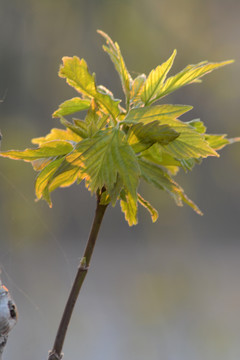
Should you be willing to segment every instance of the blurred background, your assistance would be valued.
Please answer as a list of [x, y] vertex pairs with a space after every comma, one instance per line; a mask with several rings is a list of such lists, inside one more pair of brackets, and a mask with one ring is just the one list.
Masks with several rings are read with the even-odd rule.
[[[176, 179], [204, 213], [203, 217], [197, 216], [189, 207], [178, 208], [169, 196], [150, 187], [142, 187], [143, 195], [159, 210], [159, 220], [153, 225], [146, 211], [139, 208], [139, 225], [129, 229], [118, 206], [107, 210], [96, 248], [91, 267], [75, 310], [64, 347], [65, 359], [81, 358], [95, 360], [145, 360], [203, 360], [237, 360], [240, 356], [239, 334], [240, 330], [240, 227], [239, 144], [235, 144], [221, 151], [221, 158], [208, 158], [189, 174], [180, 172]], [[133, 75], [149, 71], [167, 59], [176, 47], [178, 54], [171, 74], [178, 72], [186, 65], [204, 60], [215, 61], [235, 59], [235, 63], [204, 77], [203, 83], [187, 86], [161, 102], [193, 105], [194, 109], [182, 119], [202, 118], [210, 133], [227, 133], [229, 137], [240, 136], [239, 107], [240, 49], [239, 45], [240, 27], [239, 23], [240, 5], [239, 0], [87, 0], [21, 0], [0, 0], [0, 100], [0, 127], [3, 137], [1, 150], [22, 149], [30, 146], [30, 138], [44, 135], [53, 127], [61, 127], [59, 121], [50, 117], [61, 102], [76, 95], [57, 74], [62, 56], [76, 55], [85, 59], [91, 71], [97, 73], [97, 83], [109, 87], [118, 98], [123, 96], [117, 75], [107, 55], [101, 49], [103, 41], [95, 30], [100, 29], [106, 32], [119, 43], [128, 68]], [[4, 354], [6, 359], [35, 360], [45, 359], [52, 346], [63, 309], [91, 224], [96, 201], [81, 185], [56, 191], [53, 195], [53, 208], [49, 209], [45, 202], [35, 203], [34, 186], [35, 175], [30, 164], [0, 158], [0, 263], [3, 281], [10, 290], [19, 307], [19, 322], [11, 334]]]

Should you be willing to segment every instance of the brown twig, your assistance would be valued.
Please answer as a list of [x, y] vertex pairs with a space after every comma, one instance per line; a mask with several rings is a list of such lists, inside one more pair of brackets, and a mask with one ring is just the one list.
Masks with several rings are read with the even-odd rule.
[[62, 349], [65, 338], [75, 304], [77, 299], [86, 275], [88, 270], [91, 258], [94, 248], [98, 234], [107, 205], [100, 205], [100, 194], [97, 198], [97, 203], [94, 220], [92, 226], [88, 241], [85, 249], [84, 254], [80, 262], [77, 273], [68, 298], [62, 317], [58, 330], [53, 348], [49, 353], [48, 360], [60, 360], [62, 357]]

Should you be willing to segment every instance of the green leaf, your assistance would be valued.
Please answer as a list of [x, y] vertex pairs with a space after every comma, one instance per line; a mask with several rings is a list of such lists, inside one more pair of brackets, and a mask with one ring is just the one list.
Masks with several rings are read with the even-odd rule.
[[125, 220], [128, 222], [129, 226], [135, 225], [138, 223], [137, 214], [137, 199], [134, 197], [128, 192], [126, 194], [125, 192], [121, 194], [121, 197], [120, 204], [122, 212], [125, 214]]
[[76, 97], [61, 103], [58, 109], [58, 110], [55, 111], [52, 116], [54, 118], [59, 118], [68, 115], [84, 110], [88, 109], [90, 105], [90, 100], [84, 99], [78, 98], [80, 97]]
[[59, 167], [63, 160], [63, 158], [62, 158], [51, 161], [51, 162], [40, 172], [36, 180], [35, 185], [35, 192], [38, 200], [39, 199], [44, 198], [48, 203], [51, 208], [52, 205], [51, 200], [49, 194], [48, 186], [49, 180]]
[[35, 185], [35, 190], [37, 198], [38, 199], [44, 198], [48, 203], [51, 208], [52, 204], [50, 196], [50, 193], [54, 190], [59, 187], [66, 187], [71, 185], [78, 179], [79, 168], [75, 166], [69, 166], [65, 167], [65, 171], [58, 171], [64, 163], [66, 158], [62, 157], [53, 160], [46, 166], [44, 168], [39, 174], [36, 180]]
[[232, 144], [236, 142], [240, 142], [240, 137], [233, 138], [229, 139], [226, 138], [226, 135], [218, 135], [206, 134], [205, 137], [206, 140], [213, 149], [218, 150], [222, 149], [224, 147], [229, 144]]
[[202, 121], [201, 121], [198, 119], [193, 119], [195, 120], [188, 121], [187, 124], [191, 125], [198, 133], [203, 134], [206, 132], [206, 128]]
[[193, 158], [198, 158], [202, 157], [204, 158], [210, 156], [215, 156], [219, 157], [219, 154], [211, 147], [210, 147], [208, 142], [206, 141], [204, 136], [200, 134], [187, 124], [182, 122], [178, 120], [172, 120], [168, 122], [170, 126], [180, 133], [180, 136], [175, 140], [164, 147], [165, 150], [172, 156], [179, 160]]
[[126, 190], [130, 193], [133, 198], [137, 198], [136, 191], [138, 184], [140, 171], [135, 153], [125, 139], [125, 135], [121, 130], [114, 128], [108, 128], [98, 132], [91, 138], [81, 141], [70, 155], [66, 156], [66, 161], [73, 165], [79, 166], [91, 192], [95, 192], [104, 186], [111, 195], [117, 180], [117, 174], [120, 177]]
[[168, 124], [169, 119], [175, 119], [179, 117], [193, 108], [192, 106], [184, 105], [179, 105], [166, 104], [162, 105], [158, 105], [150, 107], [139, 108], [131, 109], [125, 118], [125, 119], [123, 123], [130, 124], [138, 123], [139, 122], [148, 123], [152, 121], [157, 120], [161, 123], [164, 124]]
[[141, 99], [141, 95], [142, 89], [146, 80], [146, 75], [144, 74], [140, 74], [142, 75], [137, 76], [133, 81], [130, 93], [130, 105], [133, 109], [133, 107], [138, 107], [143, 105], [143, 101]]
[[67, 187], [71, 185], [77, 180], [78, 180], [78, 184], [82, 179], [80, 175], [79, 177], [79, 168], [76, 166], [69, 167], [69, 165], [65, 172], [63, 171], [58, 173], [58, 168], [52, 179], [51, 178], [48, 185], [49, 189], [49, 192], [51, 192], [58, 188], [59, 187]]
[[87, 128], [88, 133], [88, 137], [92, 137], [95, 133], [103, 128], [107, 125], [109, 119], [109, 115], [107, 114], [102, 113], [98, 108], [94, 102], [92, 102], [85, 119], [85, 121]]
[[167, 192], [173, 197], [175, 201], [178, 206], [183, 206], [183, 201], [189, 205], [192, 209], [200, 215], [202, 215], [202, 213], [198, 207], [187, 197], [183, 190], [164, 170], [164, 169], [157, 165], [149, 162], [139, 158], [139, 163], [141, 171], [141, 174], [144, 180], [151, 184], [155, 185], [159, 189]]
[[227, 135], [212, 135], [206, 134], [205, 137], [205, 139], [213, 149], [218, 150], [222, 149], [222, 148], [231, 143], [230, 142], [229, 139], [226, 138]]
[[34, 160], [30, 163], [32, 164], [34, 170], [36, 171], [40, 171], [46, 166], [53, 160], [53, 157], [48, 157], [50, 158], [42, 158]]
[[70, 122], [65, 119], [66, 118], [61, 117], [60, 120], [61, 124], [62, 124], [67, 128], [71, 130], [72, 132], [77, 134], [80, 138], [81, 139], [87, 138], [88, 136], [88, 128], [85, 122], [83, 121], [75, 122], [75, 125], [74, 125]]
[[202, 160], [201, 158], [195, 159], [197, 158], [191, 158], [187, 159], [184, 159], [180, 160], [181, 165], [185, 172], [190, 171], [192, 170], [196, 163], [199, 164], [200, 164]]
[[177, 167], [181, 166], [181, 162], [177, 160], [173, 157], [160, 146], [158, 146], [160, 145], [156, 143], [153, 145], [148, 149], [141, 153], [141, 157], [142, 157], [147, 160], [156, 164], [159, 165], [166, 167], [170, 166], [173, 167]]
[[119, 199], [119, 195], [124, 186], [122, 177], [119, 176], [119, 173], [117, 176], [117, 180], [113, 187], [110, 191], [110, 197], [111, 203], [113, 207], [115, 206], [118, 199]]
[[121, 83], [122, 83], [122, 87], [126, 97], [126, 101], [128, 105], [129, 102], [130, 92], [132, 83], [132, 79], [127, 69], [123, 58], [118, 44], [117, 42], [114, 43], [110, 37], [105, 33], [102, 31], [98, 30], [97, 32], [105, 38], [107, 45], [108, 46], [103, 46], [103, 49], [107, 52], [115, 67], [120, 77]]
[[78, 143], [81, 139], [82, 141], [82, 137], [73, 132], [69, 129], [64, 130], [62, 129], [53, 128], [50, 132], [49, 134], [48, 134], [44, 137], [33, 138], [31, 141], [33, 144], [36, 144], [40, 146], [47, 142], [54, 140], [64, 140], [69, 141], [74, 143]]
[[175, 130], [171, 128], [167, 125], [159, 125], [159, 121], [153, 121], [145, 125], [142, 123], [138, 123], [130, 127], [130, 134], [128, 138], [128, 141], [136, 153], [143, 151], [152, 146], [155, 142], [165, 145], [177, 138], [179, 135]]
[[140, 122], [147, 124], [154, 120], [158, 120], [159, 124], [167, 124], [178, 133], [181, 134], [176, 139], [168, 144], [163, 146], [163, 149], [176, 159], [183, 159], [213, 156], [219, 156], [209, 145], [202, 134], [198, 133], [192, 126], [174, 118], [189, 110], [189, 106], [159, 105], [158, 106], [148, 107], [136, 109], [132, 109], [126, 117], [125, 122], [130, 123]]
[[116, 182], [110, 192], [110, 193], [106, 190], [102, 192], [101, 197], [100, 203], [103, 205], [105, 205], [111, 203], [112, 206], [115, 207], [116, 203], [119, 198], [121, 191], [125, 191], [123, 189], [123, 183], [122, 179], [118, 174]]
[[161, 65], [157, 66], [157, 68], [152, 70], [148, 76], [143, 88], [141, 95], [141, 98], [145, 105], [145, 106], [155, 99], [166, 78], [167, 75], [172, 66], [177, 52], [174, 49], [174, 51], [169, 59]]
[[84, 59], [80, 59], [76, 56], [72, 57], [63, 57], [63, 65], [61, 65], [59, 72], [59, 76], [66, 79], [67, 83], [85, 96], [93, 98], [106, 113], [111, 115], [114, 120], [118, 116], [120, 112], [118, 104], [119, 104], [119, 100], [113, 100], [108, 94], [104, 94], [97, 90], [95, 82], [95, 77], [89, 73], [87, 65]]
[[152, 219], [152, 222], [156, 222], [156, 221], [158, 217], [158, 213], [156, 209], [146, 200], [139, 194], [138, 195], [138, 202], [149, 211], [150, 214]]
[[37, 159], [46, 158], [62, 155], [64, 155], [72, 151], [73, 147], [73, 146], [70, 142], [62, 140], [55, 140], [57, 141], [52, 141], [46, 142], [42, 144], [42, 147], [35, 149], [26, 149], [22, 151], [18, 150], [13, 150], [2, 152], [1, 151], [0, 156], [18, 160], [30, 161], [30, 162]]
[[201, 62], [195, 65], [189, 65], [184, 69], [180, 72], [173, 76], [168, 78], [162, 85], [158, 87], [157, 92], [156, 90], [154, 98], [148, 103], [151, 103], [176, 90], [183, 86], [190, 84], [199, 80], [203, 76], [212, 71], [216, 69], [229, 64], [233, 62], [232, 60], [216, 63]]

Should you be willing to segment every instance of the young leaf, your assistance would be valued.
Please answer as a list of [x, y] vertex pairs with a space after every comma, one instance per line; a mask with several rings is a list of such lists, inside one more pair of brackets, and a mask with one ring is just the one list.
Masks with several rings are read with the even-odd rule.
[[177, 159], [183, 159], [203, 157], [212, 156], [219, 156], [209, 145], [202, 134], [198, 133], [193, 127], [175, 118], [176, 117], [189, 110], [189, 107], [185, 106], [163, 105], [149, 107], [134, 109], [133, 108], [125, 118], [126, 123], [143, 122], [141, 123], [147, 124], [156, 119], [160, 124], [167, 124], [178, 133], [181, 134], [176, 139], [168, 144], [163, 146], [164, 150], [168, 152], [172, 156]]
[[49, 181], [53, 175], [59, 167], [63, 160], [63, 158], [59, 158], [61, 159], [56, 159], [50, 162], [39, 174], [36, 180], [35, 185], [35, 192], [38, 200], [42, 198], [45, 199], [48, 203], [50, 207], [52, 206], [51, 199], [50, 199], [48, 187]]
[[177, 138], [180, 135], [176, 131], [167, 125], [159, 125], [158, 121], [153, 121], [147, 124], [139, 123], [132, 125], [129, 131], [130, 133], [128, 140], [129, 143], [132, 147], [136, 154], [143, 151], [152, 146], [155, 142], [165, 145]]
[[146, 80], [146, 75], [144, 74], [142, 74], [138, 76], [133, 80], [132, 87], [130, 93], [130, 108], [132, 108], [139, 107], [144, 105], [143, 101], [141, 99], [141, 95], [142, 89]]
[[77, 134], [80, 138], [81, 139], [87, 138], [88, 136], [88, 128], [85, 122], [83, 121], [79, 121], [76, 125], [76, 122], [74, 126], [71, 122], [70, 122], [65, 119], [66, 118], [61, 117], [60, 120], [61, 124], [63, 124], [66, 128], [70, 129], [73, 133]]
[[40, 171], [50, 163], [53, 159], [53, 157], [48, 157], [50, 158], [42, 158], [34, 160], [30, 163], [32, 164], [34, 170], [36, 171]]
[[95, 192], [103, 187], [105, 187], [110, 194], [113, 189], [117, 179], [117, 173], [122, 180], [124, 186], [131, 196], [136, 199], [137, 195], [136, 191], [139, 179], [139, 167], [135, 153], [125, 139], [125, 135], [121, 130], [114, 128], [107, 128], [97, 133], [91, 138], [81, 141], [76, 148], [70, 155], [66, 156], [66, 161], [70, 164], [79, 166], [88, 184], [88, 188], [93, 192]]
[[62, 172], [58, 174], [58, 168], [53, 178], [50, 181], [48, 187], [50, 193], [59, 187], [67, 187], [71, 185], [72, 185], [77, 179], [79, 184], [82, 179], [79, 169], [77, 166], [71, 166], [73, 167], [68, 167], [68, 169], [64, 172]]
[[88, 109], [90, 105], [90, 100], [84, 99], [78, 98], [80, 97], [75, 97], [60, 104], [59, 109], [54, 112], [52, 116], [54, 118], [59, 118], [68, 115], [84, 110]]
[[168, 166], [179, 168], [177, 167], [181, 166], [181, 162], [173, 157], [160, 146], [158, 146], [160, 145], [156, 143], [148, 149], [142, 152], [141, 155], [143, 158], [158, 165], [159, 165], [166, 167], [170, 167]]
[[156, 222], [156, 221], [158, 217], [158, 213], [156, 209], [146, 200], [139, 194], [138, 195], [138, 202], [144, 207], [148, 210], [151, 216], [152, 222]]
[[127, 69], [123, 58], [118, 44], [117, 43], [117, 42], [114, 43], [108, 35], [102, 31], [98, 30], [97, 32], [105, 38], [107, 45], [107, 46], [103, 45], [103, 49], [107, 52], [115, 67], [120, 77], [121, 83], [122, 83], [122, 87], [126, 97], [126, 103], [128, 104], [129, 102], [131, 86], [132, 86], [132, 79]]
[[186, 196], [183, 190], [162, 168], [155, 164], [149, 162], [139, 158], [139, 163], [141, 171], [141, 175], [144, 180], [160, 189], [168, 192], [173, 197], [175, 201], [178, 206], [183, 206], [182, 200], [195, 210], [200, 216], [202, 213], [198, 207]]
[[48, 133], [45, 137], [42, 137], [34, 138], [30, 141], [34, 144], [36, 144], [40, 146], [47, 142], [54, 140], [65, 140], [74, 143], [78, 143], [78, 142], [83, 139], [80, 136], [73, 132], [69, 129], [64, 130], [62, 129], [54, 128], [50, 131], [49, 135]]
[[115, 119], [119, 115], [120, 111], [118, 105], [120, 101], [118, 100], [113, 100], [108, 94], [104, 94], [98, 91], [95, 82], [94, 76], [89, 73], [87, 65], [84, 59], [80, 59], [76, 56], [72, 57], [63, 57], [63, 65], [61, 65], [59, 72], [59, 76], [66, 79], [67, 83], [85, 96], [93, 98], [96, 102], [106, 113], [111, 115]]
[[206, 128], [202, 121], [201, 121], [198, 119], [193, 119], [195, 120], [188, 121], [187, 124], [191, 125], [195, 130], [201, 134], [204, 134], [206, 132]]
[[132, 196], [129, 192], [125, 192], [121, 194], [121, 197], [120, 204], [122, 212], [125, 214], [125, 218], [129, 225], [130, 226], [135, 225], [138, 223], [137, 214], [137, 199]]
[[165, 62], [161, 65], [160, 65], [155, 69], [152, 70], [148, 76], [146, 81], [143, 87], [141, 95], [141, 99], [144, 103], [146, 107], [151, 101], [151, 100], [155, 98], [159, 91], [159, 90], [164, 82], [168, 73], [171, 68], [175, 58], [176, 54], [176, 50], [174, 50], [174, 51], [170, 58]]
[[195, 159], [197, 158], [190, 158], [188, 159], [184, 159], [180, 160], [181, 166], [184, 170], [185, 172], [190, 171], [192, 170], [195, 165], [196, 164], [200, 164], [202, 160], [201, 158]]
[[115, 183], [113, 188], [109, 191], [110, 200], [111, 204], [113, 207], [115, 206], [118, 199], [119, 199], [119, 195], [121, 192], [124, 186], [122, 177], [118, 176], [120, 175], [118, 173], [117, 178], [116, 183]]
[[165, 146], [164, 145], [164, 150], [166, 150], [170, 155], [179, 160], [184, 159], [206, 157], [211, 156], [215, 156], [219, 157], [219, 155], [209, 144], [205, 139], [205, 137], [197, 132], [189, 125], [178, 120], [169, 120], [169, 125], [178, 132], [181, 134], [177, 139]]
[[[88, 137], [92, 137], [98, 130], [100, 130], [105, 127], [108, 122], [109, 118], [109, 114], [105, 114], [99, 110], [94, 101], [92, 101], [84, 122], [86, 124], [88, 135]], [[80, 121], [77, 121], [77, 125], [79, 122]]]
[[222, 148], [231, 143], [231, 141], [225, 137], [228, 135], [211, 135], [207, 134], [206, 136], [205, 134], [205, 139], [213, 149], [218, 150], [222, 149]]
[[36, 149], [26, 149], [22, 151], [18, 150], [13, 150], [2, 152], [1, 151], [0, 156], [5, 157], [6, 157], [17, 160], [22, 160], [30, 162], [37, 159], [53, 157], [61, 155], [65, 155], [73, 150], [73, 146], [70, 142], [61, 140], [57, 140], [55, 141], [51, 141], [43, 143], [41, 147]]
[[220, 67], [224, 66], [233, 62], [232, 60], [228, 61], [225, 61], [217, 63], [212, 63], [204, 62], [194, 65], [190, 65], [174, 76], [168, 78], [165, 83], [158, 87], [157, 91], [155, 92], [154, 97], [149, 103], [152, 103], [157, 100], [176, 90], [181, 87], [195, 82], [208, 73]]
[[168, 124], [168, 120], [171, 119], [175, 119], [179, 117], [192, 109], [192, 106], [184, 105], [179, 105], [166, 104], [162, 105], [158, 105], [151, 107], [136, 108], [129, 111], [129, 112], [125, 118], [124, 122], [132, 124], [140, 122], [146, 123], [145, 124], [155, 120], [157, 120], [163, 124]]
[[50, 196], [51, 192], [59, 187], [66, 187], [71, 185], [77, 180], [79, 173], [79, 169], [77, 166], [69, 165], [65, 167], [65, 171], [59, 171], [59, 169], [64, 168], [65, 158], [61, 156], [61, 158], [54, 159], [46, 166], [43, 169], [39, 174], [36, 180], [35, 185], [35, 190], [37, 198], [38, 199], [44, 198], [48, 203], [51, 208], [52, 204]]
[[206, 141], [210, 144], [210, 146], [216, 150], [219, 150], [226, 146], [226, 145], [236, 143], [236, 142], [240, 142], [240, 137], [230, 138], [231, 139], [226, 138], [226, 135], [216, 135], [206, 134], [205, 137]]

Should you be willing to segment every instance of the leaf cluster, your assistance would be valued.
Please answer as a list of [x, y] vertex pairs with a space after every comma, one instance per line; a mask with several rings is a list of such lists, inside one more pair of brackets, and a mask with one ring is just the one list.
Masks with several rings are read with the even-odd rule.
[[[68, 84], [76, 90], [78, 96], [63, 102], [53, 114], [53, 118], [59, 118], [64, 129], [53, 128], [47, 136], [32, 139], [32, 143], [38, 147], [22, 150], [13, 150], [1, 152], [1, 156], [30, 162], [38, 174], [35, 185], [36, 199], [45, 199], [52, 207], [51, 192], [59, 187], [65, 187], [85, 180], [86, 189], [101, 196], [101, 203], [114, 205], [119, 201], [129, 225], [136, 224], [138, 203], [145, 207], [150, 213], [152, 220], [156, 221], [158, 214], [151, 204], [140, 195], [138, 191], [140, 181], [143, 180], [161, 190], [168, 192], [179, 206], [187, 204], [200, 215], [200, 210], [187, 196], [182, 188], [173, 178], [180, 168], [191, 170], [196, 163], [209, 156], [219, 156], [216, 151], [228, 144], [239, 139], [227, 139], [225, 135], [206, 135], [206, 128], [200, 120], [184, 122], [178, 118], [193, 108], [187, 105], [155, 104], [155, 102], [183, 86], [196, 82], [203, 76], [213, 70], [231, 63], [231, 60], [217, 63], [201, 62], [195, 65], [189, 65], [175, 75], [167, 77], [176, 55], [175, 49], [169, 59], [151, 71], [148, 76], [142, 74], [133, 79], [126, 66], [118, 44], [102, 31], [97, 31], [105, 38], [106, 44], [102, 47], [110, 57], [119, 75], [125, 97], [125, 107], [121, 106], [119, 99], [115, 99], [110, 90], [96, 84], [95, 74], [91, 74], [85, 60], [77, 57], [63, 57], [58, 76], [65, 79]], [[66, 117], [85, 110], [85, 118], [74, 118], [70, 121]]]

